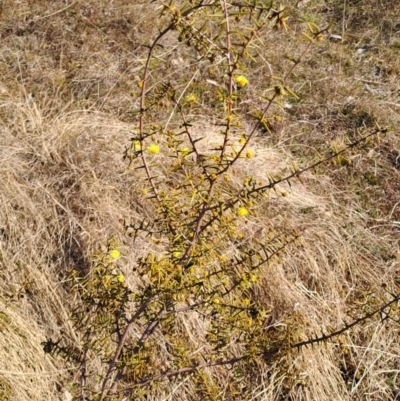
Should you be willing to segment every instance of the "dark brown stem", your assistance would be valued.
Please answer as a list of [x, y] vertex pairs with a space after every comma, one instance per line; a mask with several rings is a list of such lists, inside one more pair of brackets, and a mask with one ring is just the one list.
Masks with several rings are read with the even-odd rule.
[[349, 324], [345, 324], [344, 327], [331, 333], [327, 334], [322, 334], [322, 336], [313, 338], [308, 340], [296, 343], [291, 345], [291, 348], [295, 348], [299, 349], [305, 346], [310, 345], [316, 344], [327, 341], [330, 339], [337, 337], [357, 325], [373, 317], [377, 314], [383, 312], [384, 310], [400, 300], [400, 293], [393, 297], [394, 299], [386, 303], [386, 304], [371, 312], [366, 314], [360, 318], [355, 320]]
[[[223, 170], [221, 173], [224, 173], [229, 170], [230, 166], [231, 166], [241, 157], [242, 153], [246, 147], [252, 139], [260, 126], [262, 121], [268, 112], [275, 100], [279, 95], [275, 92], [262, 111], [260, 117], [258, 118], [241, 148], [237, 153], [235, 157], [230, 162]], [[309, 43], [303, 51], [300, 56], [285, 75], [282, 80], [282, 84], [285, 84], [295, 68], [298, 65], [308, 52], [314, 40], [309, 42]]]
[[[350, 144], [344, 149], [324, 158], [302, 169], [297, 170], [290, 174], [282, 178], [273, 181], [266, 185], [255, 188], [247, 191], [247, 195], [251, 195], [257, 193], [261, 193], [269, 189], [273, 189], [275, 187], [279, 184], [283, 183], [288, 182], [293, 178], [298, 177], [306, 172], [314, 169], [320, 165], [324, 164], [328, 161], [333, 159], [364, 142], [369, 138], [385, 132], [385, 129], [378, 128], [377, 130], [370, 134], [369, 134]], [[232, 197], [232, 200], [226, 202], [223, 208], [224, 211], [231, 208], [239, 202], [244, 190], [242, 189], [240, 193]], [[203, 227], [204, 229], [211, 225], [218, 217], [212, 216]], [[208, 210], [210, 211], [219, 209], [221, 205], [212, 205], [214, 206], [209, 206]]]
[[216, 366], [233, 365], [239, 362], [249, 358], [248, 356], [240, 356], [242, 357], [233, 358], [229, 360], [219, 361], [190, 366], [176, 370], [170, 371], [166, 371], [159, 374], [150, 378], [143, 380], [134, 384], [134, 385], [123, 390], [124, 393], [130, 393], [134, 388], [138, 387], [145, 386], [155, 381], [165, 378], [176, 376], [182, 374], [187, 374], [203, 368]]
[[[222, 361], [210, 362], [202, 364], [190, 366], [176, 370], [171, 370], [162, 372], [152, 377], [140, 381], [131, 386], [124, 389], [122, 393], [128, 393], [135, 389], [136, 387], [145, 386], [155, 381], [170, 377], [176, 376], [180, 374], [187, 374], [203, 368], [217, 366], [232, 365], [250, 358], [249, 356], [245, 355], [243, 356]], [[400, 294], [396, 294], [393, 299], [374, 311], [366, 314], [362, 317], [349, 324], [346, 324], [344, 327], [329, 334], [323, 334], [322, 336], [293, 344], [289, 345], [291, 349], [299, 349], [305, 346], [328, 341], [330, 339], [337, 337], [357, 325], [373, 317], [377, 314], [380, 313], [395, 303], [400, 302]], [[259, 353], [258, 356], [269, 354], [275, 354], [279, 351], [279, 347], [270, 351], [264, 351]]]
[[232, 123], [232, 113], [233, 91], [233, 75], [235, 68], [232, 62], [230, 29], [229, 20], [229, 12], [228, 12], [226, 0], [221, 0], [221, 4], [222, 6], [225, 19], [226, 43], [226, 52], [225, 56], [227, 61], [228, 71], [228, 78], [229, 76], [228, 85], [227, 108], [227, 118], [225, 134], [220, 156], [222, 161], [225, 153], [231, 127]]
[[129, 321], [118, 343], [118, 346], [115, 352], [112, 360], [109, 364], [107, 372], [103, 380], [102, 387], [99, 399], [99, 401], [103, 401], [108, 393], [107, 386], [111, 378], [113, 372], [126, 341], [131, 327], [133, 324], [142, 314], [147, 308], [148, 306], [155, 297], [155, 295], [152, 295], [142, 304], [134, 315]]
[[358, 140], [350, 144], [345, 148], [340, 151], [336, 152], [333, 154], [318, 161], [311, 165], [299, 170], [294, 171], [293, 173], [281, 179], [274, 181], [267, 185], [258, 187], [252, 190], [248, 191], [249, 196], [254, 193], [261, 192], [270, 189], [281, 183], [286, 182], [295, 177], [299, 176], [305, 172], [314, 169], [320, 165], [326, 163], [326, 162], [335, 158], [344, 153], [350, 149], [355, 147], [367, 139], [380, 133], [385, 131], [381, 129], [377, 129], [377, 130], [370, 134], [365, 136]]
[[[141, 143], [144, 138], [144, 119], [146, 108], [145, 109], [146, 90], [146, 86], [148, 78], [150, 71], [150, 64], [154, 50], [158, 44], [159, 41], [169, 32], [174, 28], [176, 24], [174, 23], [169, 24], [165, 29], [161, 31], [150, 46], [144, 69], [143, 78], [141, 82], [140, 108], [139, 127], [139, 132]], [[148, 165], [146, 159], [144, 152], [142, 148], [141, 155], [142, 163], [146, 173], [147, 178], [151, 186], [155, 196], [159, 203], [162, 203], [160, 198], [155, 184]], [[182, 17], [187, 17], [196, 10], [206, 6], [201, 1], [201, 3], [182, 13]]]

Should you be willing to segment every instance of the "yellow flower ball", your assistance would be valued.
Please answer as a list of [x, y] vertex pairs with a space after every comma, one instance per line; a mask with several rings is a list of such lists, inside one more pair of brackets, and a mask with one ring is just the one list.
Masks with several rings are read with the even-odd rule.
[[239, 88], [241, 88], [245, 87], [248, 83], [248, 79], [243, 75], [238, 75], [234, 77], [234, 80], [236, 84]]
[[197, 101], [197, 97], [193, 94], [188, 94], [190, 95], [187, 95], [185, 99], [187, 103], [191, 103], [191, 104], [196, 102]]
[[244, 207], [239, 207], [237, 211], [237, 213], [239, 217], [243, 217], [249, 214], [249, 211]]
[[157, 144], [154, 143], [150, 145], [147, 148], [147, 153], [152, 154], [154, 155], [159, 153], [160, 151], [160, 146]]
[[250, 159], [253, 158], [254, 154], [254, 150], [250, 149], [248, 149], [246, 153], [246, 158]]
[[109, 254], [111, 258], [115, 260], [119, 258], [120, 257], [120, 253], [117, 249], [113, 249], [109, 251]]
[[116, 276], [118, 282], [123, 283], [125, 280], [125, 278], [123, 274], [121, 273]]

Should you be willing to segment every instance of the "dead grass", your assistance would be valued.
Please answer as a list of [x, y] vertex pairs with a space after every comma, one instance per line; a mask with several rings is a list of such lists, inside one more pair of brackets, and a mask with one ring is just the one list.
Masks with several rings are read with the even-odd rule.
[[[122, 232], [123, 221], [136, 221], [144, 216], [151, 218], [152, 210], [140, 194], [143, 185], [127, 167], [121, 156], [133, 128], [135, 100], [130, 94], [134, 89], [149, 40], [155, 32], [154, 9], [147, 2], [115, 1], [55, 1], [51, 2], [3, 0], [0, 15], [0, 203], [0, 292], [1, 296], [0, 315], [0, 399], [7, 401], [66, 400], [79, 381], [74, 366], [44, 354], [40, 343], [62, 331], [75, 343], [76, 334], [67, 317], [77, 301], [66, 292], [64, 284], [70, 268], [87, 271], [94, 251], [112, 237], [119, 239], [123, 256], [120, 265], [131, 287], [141, 285], [141, 280], [131, 273], [134, 261], [153, 246], [144, 241], [133, 244]], [[349, 156], [351, 165], [331, 166], [305, 175], [303, 181], [281, 189], [287, 197], [274, 195], [257, 206], [259, 215], [246, 229], [249, 235], [260, 235], [267, 226], [279, 231], [295, 229], [301, 232], [302, 246], [287, 250], [282, 264], [270, 265], [253, 296], [272, 309], [270, 329], [279, 327], [286, 312], [294, 311], [307, 328], [305, 335], [314, 335], [349, 322], [349, 305], [356, 300], [362, 303], [371, 292], [382, 295], [385, 289], [398, 294], [399, 278], [400, 174], [398, 164], [400, 145], [397, 129], [400, 120], [399, 55], [400, 27], [396, 11], [373, 0], [340, 2], [309, 1], [301, 9], [294, 9], [293, 29], [301, 30], [300, 15], [323, 24], [336, 17], [335, 33], [342, 35], [345, 41], [320, 43], [292, 78], [291, 86], [301, 98], [288, 109], [274, 111], [283, 117], [282, 128], [258, 139], [255, 159], [239, 163], [237, 180], [251, 173], [264, 180], [268, 173], [285, 173], [293, 160], [303, 165], [318, 154], [325, 154], [333, 143], [356, 138], [356, 131], [372, 129], [375, 121], [393, 128], [386, 136]], [[399, 400], [399, 325], [388, 319], [342, 336], [339, 343], [305, 350], [284, 363], [291, 367], [292, 377], [282, 377], [279, 365], [257, 367], [258, 386], [251, 390], [251, 400]], [[284, 53], [298, 51], [299, 42], [284, 40], [286, 33], [265, 32], [258, 62], [248, 74], [251, 85], [259, 91], [270, 86], [263, 76], [281, 73], [285, 66]], [[214, 118], [205, 105], [214, 88], [206, 85], [198, 90], [205, 100], [192, 108], [200, 123], [193, 129], [200, 135], [207, 133], [207, 143], [214, 141], [216, 128], [203, 122]], [[153, 400], [198, 399], [191, 381], [181, 378], [164, 393], [154, 391]], [[181, 324], [193, 343], [203, 343], [205, 326], [195, 313], [181, 316]], [[166, 43], [163, 56], [168, 66], [177, 59], [190, 80], [195, 70], [186, 67], [186, 53], [175, 55], [173, 45]], [[204, 377], [229, 386], [234, 379], [230, 371], [210, 368]], [[257, 96], [249, 93], [249, 110], [258, 104]], [[199, 86], [206, 76], [200, 74], [193, 82]], [[160, 336], [160, 353], [168, 353]], [[371, 45], [364, 53], [356, 50]]]

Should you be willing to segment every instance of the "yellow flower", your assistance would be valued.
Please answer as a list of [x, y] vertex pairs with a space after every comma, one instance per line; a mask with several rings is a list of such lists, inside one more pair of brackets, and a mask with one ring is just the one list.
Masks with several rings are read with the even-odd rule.
[[138, 140], [134, 140], [133, 143], [134, 147], [134, 151], [136, 152], [140, 152], [141, 150], [141, 142]]
[[116, 276], [116, 277], [118, 281], [118, 282], [123, 283], [125, 280], [125, 278], [123, 274], [121, 273]]
[[249, 214], [249, 211], [244, 207], [239, 207], [237, 211], [237, 213], [239, 217], [243, 217]]
[[113, 249], [109, 251], [109, 254], [111, 258], [115, 260], [119, 258], [120, 257], [120, 253], [117, 249]]
[[178, 251], [174, 251], [172, 254], [174, 258], [180, 258], [182, 256], [182, 252]]
[[197, 97], [192, 93], [188, 95], [187, 95], [185, 99], [187, 103], [191, 103], [192, 104], [196, 102], [197, 101]]
[[147, 147], [147, 151], [149, 154], [153, 154], [154, 155], [159, 153], [160, 149], [159, 145], [154, 143], [152, 144], [151, 145]]
[[246, 158], [250, 159], [253, 158], [254, 154], [254, 150], [252, 149], [248, 149], [246, 153]]
[[240, 88], [241, 88], [245, 87], [248, 83], [248, 79], [243, 75], [236, 75], [234, 78], [236, 85]]

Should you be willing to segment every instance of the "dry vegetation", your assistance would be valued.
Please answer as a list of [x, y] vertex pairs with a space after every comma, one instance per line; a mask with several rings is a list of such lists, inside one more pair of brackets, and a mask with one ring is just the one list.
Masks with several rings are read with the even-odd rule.
[[[142, 186], [122, 157], [137, 122], [137, 87], [149, 43], [157, 33], [156, 5], [147, 1], [76, 1], [4, 0], [0, 2], [0, 303], [0, 399], [6, 401], [65, 400], [75, 393], [80, 379], [75, 365], [44, 353], [42, 341], [62, 333], [78, 343], [77, 334], [68, 317], [78, 301], [68, 290], [66, 283], [71, 269], [88, 272], [95, 249], [103, 248], [110, 237], [118, 240], [122, 257], [118, 263], [131, 287], [139, 286], [140, 279], [131, 270], [136, 261], [154, 245], [143, 240], [134, 243], [124, 234], [123, 223], [139, 221], [143, 216], [152, 219], [152, 207], [141, 194]], [[264, 31], [258, 57], [245, 73], [249, 80], [248, 114], [259, 101], [258, 93], [272, 84], [264, 76], [283, 73], [289, 64], [283, 55], [295, 53], [304, 42], [298, 38], [306, 20], [325, 25], [335, 19], [333, 33], [342, 37], [317, 43], [289, 81], [299, 98], [283, 110], [276, 108], [272, 113], [281, 116], [281, 121], [269, 120], [269, 132], [260, 132], [255, 145], [255, 158], [237, 165], [238, 181], [250, 173], [265, 179], [265, 173], [281, 174], [294, 162], [302, 166], [357, 137], [357, 131], [368, 133], [374, 129], [376, 121], [389, 132], [346, 154], [346, 158], [308, 172], [289, 187], [279, 188], [288, 194], [284, 197], [273, 195], [261, 204], [246, 229], [249, 236], [261, 236], [266, 225], [278, 231], [298, 229], [303, 245], [287, 248], [280, 263], [273, 263], [264, 270], [262, 282], [255, 291], [259, 300], [271, 310], [270, 323], [277, 326], [288, 313], [295, 313], [304, 326], [303, 338], [340, 327], [349, 317], [349, 305], [383, 299], [386, 291], [398, 295], [400, 282], [400, 142], [398, 130], [400, 119], [400, 20], [391, 0], [304, 0], [290, 6], [290, 31]], [[257, 384], [248, 394], [250, 400], [400, 400], [400, 323], [379, 316], [324, 346], [305, 348], [284, 360], [291, 375], [282, 376], [282, 360], [258, 367]], [[207, 136], [208, 146], [215, 138], [214, 111], [205, 107], [215, 88], [205, 80], [218, 80], [218, 71], [210, 72], [203, 65], [191, 84], [199, 100], [191, 110], [195, 120], [194, 133]], [[190, 50], [178, 48], [172, 38], [161, 50], [159, 75], [169, 76], [182, 90], [198, 66], [188, 64]], [[200, 399], [184, 376], [146, 398], [155, 400]], [[195, 342], [203, 336], [202, 320], [192, 314], [181, 318]], [[208, 372], [223, 384], [233, 380], [225, 367]], [[156, 122], [169, 114], [162, 110], [152, 116]], [[220, 399], [231, 399], [221, 390]]]

